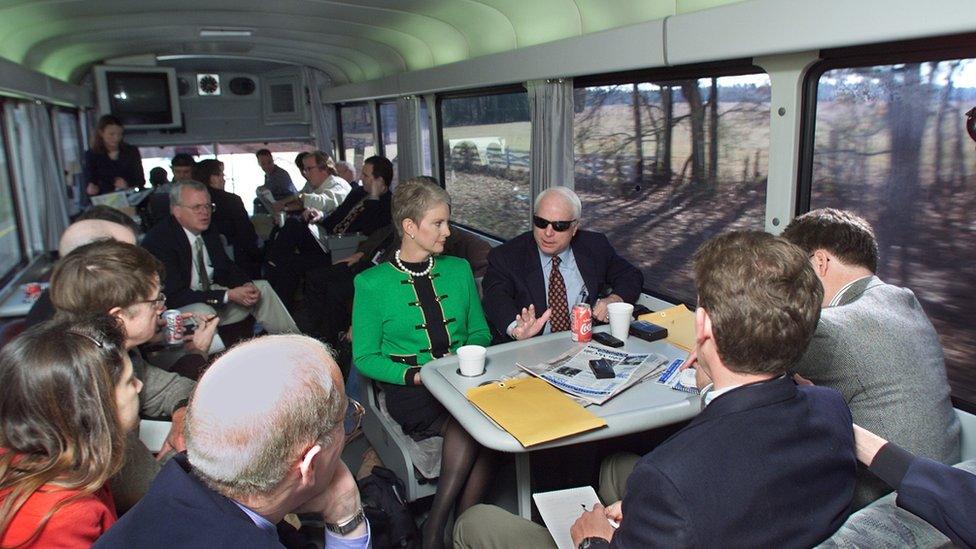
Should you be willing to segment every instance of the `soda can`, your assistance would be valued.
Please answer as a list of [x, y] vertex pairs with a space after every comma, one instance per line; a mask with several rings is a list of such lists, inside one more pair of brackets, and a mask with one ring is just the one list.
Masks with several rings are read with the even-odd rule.
[[571, 313], [571, 323], [572, 341], [579, 343], [586, 343], [591, 341], [592, 337], [592, 311], [590, 306], [585, 303], [581, 303], [574, 306]]
[[42, 288], [41, 284], [35, 282], [33, 283], [29, 283], [24, 286], [24, 303], [35, 303], [40, 296], [42, 292]]
[[166, 345], [182, 344], [184, 335], [184, 324], [181, 311], [174, 309], [164, 311], [161, 317], [165, 320], [164, 335]]

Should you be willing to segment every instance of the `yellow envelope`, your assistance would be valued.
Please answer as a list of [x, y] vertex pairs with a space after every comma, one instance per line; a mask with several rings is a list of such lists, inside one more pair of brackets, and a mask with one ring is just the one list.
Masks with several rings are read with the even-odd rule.
[[531, 377], [497, 382], [469, 389], [465, 396], [476, 406], [526, 447], [606, 426], [605, 421], [590, 412], [542, 379]]
[[684, 305], [680, 304], [674, 307], [651, 313], [641, 315], [639, 319], [664, 327], [668, 330], [668, 336], [666, 340], [676, 346], [690, 352], [695, 348], [695, 314]]

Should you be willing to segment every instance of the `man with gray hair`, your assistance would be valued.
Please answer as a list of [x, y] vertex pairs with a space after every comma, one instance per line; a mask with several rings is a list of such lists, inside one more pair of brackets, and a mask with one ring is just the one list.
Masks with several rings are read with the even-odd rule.
[[608, 318], [607, 305], [616, 302], [634, 303], [640, 297], [643, 281], [642, 273], [617, 253], [603, 234], [581, 230], [581, 201], [573, 190], [559, 186], [542, 191], [535, 201], [532, 231], [524, 233], [493, 249], [488, 257], [489, 265], [483, 281], [485, 313], [498, 341], [521, 340], [541, 334], [570, 329], [569, 311], [576, 303], [586, 303], [593, 307], [593, 319], [606, 322]]
[[341, 457], [346, 435], [357, 427], [360, 407], [345, 397], [342, 378], [327, 346], [305, 336], [287, 335], [255, 339], [234, 348], [217, 360], [200, 380], [188, 410], [185, 428], [187, 452], [172, 459], [160, 473], [147, 495], [98, 541], [94, 547], [228, 547], [277, 548], [295, 544], [297, 533], [282, 521], [288, 513], [316, 513], [326, 524], [326, 547], [363, 548], [370, 546], [369, 525], [365, 518], [356, 481]]
[[238, 266], [229, 259], [217, 233], [209, 230], [212, 218], [213, 208], [208, 188], [199, 182], [191, 181], [174, 183], [170, 192], [171, 216], [151, 229], [141, 244], [163, 263], [167, 273], [163, 289], [167, 297], [166, 307], [212, 316], [218, 314], [222, 325], [239, 322], [251, 315], [270, 333], [299, 333], [295, 322], [269, 284], [263, 280], [253, 280]]
[[357, 186], [356, 171], [353, 163], [347, 160], [339, 160], [335, 162], [338, 176], [347, 181], [351, 186], [355, 187]]

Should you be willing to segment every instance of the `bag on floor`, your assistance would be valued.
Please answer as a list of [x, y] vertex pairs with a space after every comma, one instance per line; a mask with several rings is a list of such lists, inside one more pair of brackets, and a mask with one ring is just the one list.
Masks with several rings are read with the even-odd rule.
[[420, 534], [403, 496], [405, 489], [401, 480], [391, 470], [375, 465], [370, 475], [358, 481], [363, 508], [370, 525], [372, 545], [375, 549], [386, 548], [396, 548], [415, 549], [421, 547]]

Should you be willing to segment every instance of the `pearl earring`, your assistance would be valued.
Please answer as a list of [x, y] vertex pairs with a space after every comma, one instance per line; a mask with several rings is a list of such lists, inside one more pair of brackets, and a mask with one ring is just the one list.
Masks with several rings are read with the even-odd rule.
[[416, 237], [412, 234], [409, 234], [409, 236], [413, 241], [415, 238]]

